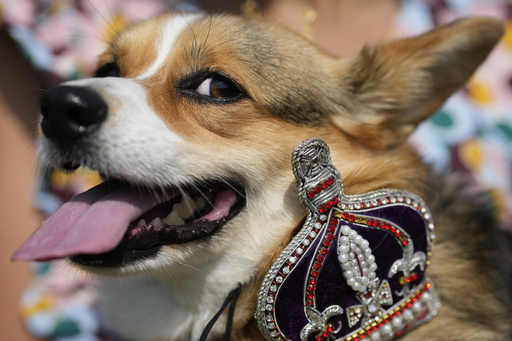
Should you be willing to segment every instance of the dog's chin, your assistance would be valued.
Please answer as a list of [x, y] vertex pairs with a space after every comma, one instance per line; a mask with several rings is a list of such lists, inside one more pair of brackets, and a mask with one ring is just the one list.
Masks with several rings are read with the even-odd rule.
[[[177, 249], [186, 245], [197, 248], [199, 243], [206, 243], [246, 207], [245, 188], [237, 182], [228, 180], [209, 180], [191, 185], [175, 187], [165, 190], [162, 195], [173, 192], [172, 199], [161, 202], [130, 223], [122, 240], [113, 250], [99, 254], [79, 254], [68, 257], [72, 263], [91, 271], [101, 273], [119, 270], [130, 272], [130, 268], [138, 268], [137, 264], [148, 264], [157, 259], [162, 250], [173, 246]], [[175, 204], [182, 204], [181, 209], [189, 212], [191, 216], [184, 218], [178, 216]], [[181, 201], [184, 197], [193, 198], [198, 198], [203, 204], [191, 201], [192, 208]], [[219, 216], [216, 211], [225, 210], [225, 213]], [[229, 202], [229, 211], [225, 206], [225, 202]], [[132, 187], [139, 187], [133, 184], [127, 184]]]

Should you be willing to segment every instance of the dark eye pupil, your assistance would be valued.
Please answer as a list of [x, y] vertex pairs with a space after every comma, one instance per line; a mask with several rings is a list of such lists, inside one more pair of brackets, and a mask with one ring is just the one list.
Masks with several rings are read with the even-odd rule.
[[210, 93], [212, 97], [223, 98], [233, 98], [239, 95], [239, 91], [238, 88], [228, 81], [222, 79], [212, 78], [210, 85]]

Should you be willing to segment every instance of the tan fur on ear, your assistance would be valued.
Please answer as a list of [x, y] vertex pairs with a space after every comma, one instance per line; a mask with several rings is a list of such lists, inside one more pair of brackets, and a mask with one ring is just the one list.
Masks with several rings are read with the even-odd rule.
[[393, 42], [374, 47], [364, 49], [352, 59], [341, 61], [342, 85], [346, 90], [343, 96], [349, 96], [350, 116], [336, 115], [332, 117], [334, 123], [347, 133], [375, 149], [387, 148], [403, 142], [414, 130], [419, 123], [435, 112], [450, 95], [462, 86], [487, 56], [503, 34], [503, 26], [501, 22], [488, 18], [466, 18], [445, 26], [441, 26], [421, 36]]

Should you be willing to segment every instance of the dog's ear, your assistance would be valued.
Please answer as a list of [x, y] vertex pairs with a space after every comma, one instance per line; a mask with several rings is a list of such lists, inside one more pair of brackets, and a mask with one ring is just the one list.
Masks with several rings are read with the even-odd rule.
[[435, 112], [450, 95], [465, 83], [474, 71], [484, 60], [503, 34], [503, 25], [497, 20], [486, 18], [470, 18], [460, 20], [448, 25], [438, 27], [423, 35], [405, 40], [401, 40], [362, 50], [358, 55], [341, 61], [340, 76], [343, 95], [349, 97], [345, 109], [351, 114], [347, 115], [340, 114], [332, 116], [334, 123], [347, 133], [372, 148], [388, 148], [403, 142], [414, 130], [419, 123]]

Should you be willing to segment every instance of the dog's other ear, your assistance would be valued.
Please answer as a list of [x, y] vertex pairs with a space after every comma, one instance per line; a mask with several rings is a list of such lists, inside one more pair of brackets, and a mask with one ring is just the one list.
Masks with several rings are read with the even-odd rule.
[[343, 95], [349, 97], [346, 105], [349, 115], [333, 115], [332, 119], [338, 127], [368, 146], [375, 149], [388, 148], [401, 143], [413, 132], [418, 124], [434, 113], [451, 94], [464, 84], [475, 70], [484, 60], [503, 34], [503, 25], [499, 21], [488, 18], [470, 18], [460, 20], [448, 25], [438, 27], [427, 33], [417, 37], [388, 43], [375, 47], [363, 49], [358, 55], [342, 61], [340, 77], [342, 81]]

